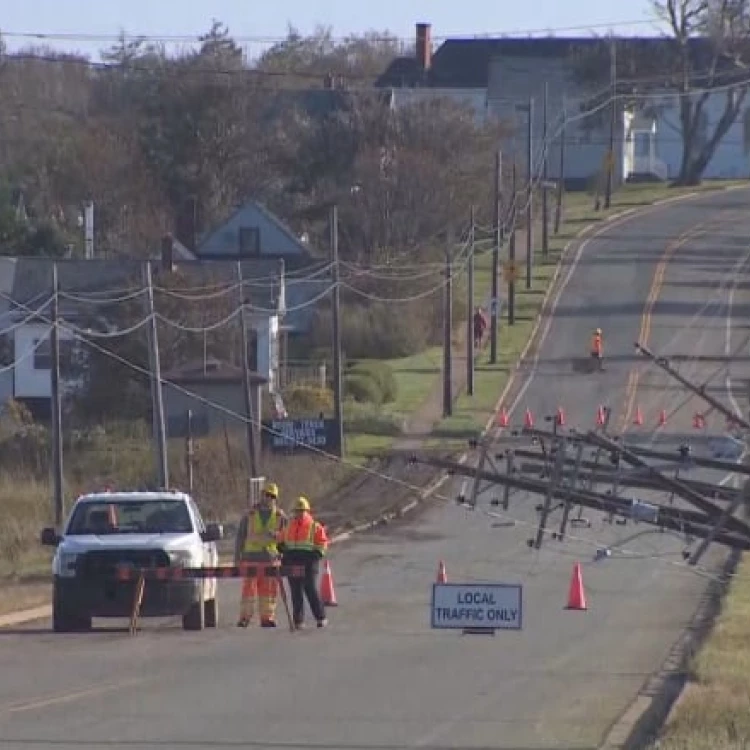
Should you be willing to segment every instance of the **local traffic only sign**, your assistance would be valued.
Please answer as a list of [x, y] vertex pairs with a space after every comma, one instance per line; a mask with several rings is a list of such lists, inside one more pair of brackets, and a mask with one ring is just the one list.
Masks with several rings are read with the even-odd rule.
[[461, 630], [468, 633], [492, 633], [496, 630], [522, 630], [523, 606], [522, 586], [515, 584], [479, 584], [435, 583], [433, 586], [431, 608], [431, 625], [433, 629]]

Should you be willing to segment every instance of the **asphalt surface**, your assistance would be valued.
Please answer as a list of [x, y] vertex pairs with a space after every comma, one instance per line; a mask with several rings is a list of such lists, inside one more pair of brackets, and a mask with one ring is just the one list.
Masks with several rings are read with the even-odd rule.
[[[443, 502], [408, 522], [400, 522], [331, 551], [339, 608], [329, 610], [330, 628], [291, 634], [284, 629], [239, 631], [233, 626], [239, 589], [236, 582], [222, 582], [224, 625], [217, 631], [184, 634], [173, 621], [147, 621], [136, 638], [117, 630], [55, 637], [46, 622], [0, 633], [0, 742], [4, 748], [261, 748], [353, 750], [407, 748], [595, 748], [674, 649], [726, 553], [713, 547], [697, 572], [681, 564], [686, 539], [638, 525], [608, 526], [597, 512], [584, 511], [593, 527], [574, 529], [566, 542], [549, 541], [538, 551], [525, 545], [534, 532], [536, 498], [513, 495], [508, 513], [493, 517], [484, 492], [479, 509], [470, 512], [454, 504], [460, 481], [443, 488]], [[562, 405], [569, 426], [592, 428], [600, 402], [620, 415], [640, 404], [647, 424], [629, 429], [644, 440], [694, 439], [698, 452], [711, 450], [706, 434], [723, 435], [724, 422], [709, 414], [707, 431], [692, 430], [693, 403], [680, 404], [685, 396], [634, 354], [633, 342], [639, 337], [655, 273], [664, 282], [644, 333], [655, 350], [708, 357], [683, 363], [685, 375], [711, 381], [717, 396], [729, 402], [726, 366], [712, 358], [746, 343], [748, 316], [746, 288], [715, 287], [748, 251], [747, 191], [709, 195], [617, 224], [588, 243], [564, 293], [537, 362], [530, 360], [521, 374], [536, 372], [511, 415], [518, 425], [528, 405], [538, 421]], [[521, 583], [524, 588], [524, 629], [488, 637], [430, 630], [429, 598], [439, 559], [445, 562], [449, 580]], [[576, 359], [586, 359], [591, 328], [603, 326], [609, 365], [604, 373], [582, 374]], [[571, 568], [582, 561], [589, 611], [565, 611]], [[710, 219], [719, 229], [674, 247], [674, 238]], [[660, 407], [670, 412], [664, 439], [652, 435]], [[730, 386], [750, 376], [742, 357], [732, 366]], [[594, 562], [596, 548], [610, 547], [613, 556]], [[658, 271], [665, 251], [674, 253], [669, 265]], [[733, 325], [726, 326], [730, 295]], [[634, 390], [631, 370], [641, 370]], [[746, 409], [745, 392], [736, 399]]]

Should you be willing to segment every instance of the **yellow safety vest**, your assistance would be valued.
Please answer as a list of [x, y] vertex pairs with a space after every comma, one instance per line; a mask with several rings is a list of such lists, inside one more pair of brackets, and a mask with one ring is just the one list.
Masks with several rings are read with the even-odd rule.
[[[277, 510], [273, 510], [270, 514], [265, 524], [259, 511], [255, 511], [249, 520], [247, 532], [247, 536], [244, 547], [244, 553], [253, 553], [266, 552], [273, 555], [278, 554], [276, 535], [279, 529], [281, 517]], [[274, 535], [273, 540], [266, 535], [271, 531]]]

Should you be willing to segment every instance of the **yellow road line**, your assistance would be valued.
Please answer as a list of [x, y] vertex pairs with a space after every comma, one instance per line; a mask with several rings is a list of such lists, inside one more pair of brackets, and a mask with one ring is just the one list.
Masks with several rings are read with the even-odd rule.
[[[704, 234], [709, 231], [707, 225], [717, 222], [716, 216], [708, 220], [692, 227], [667, 245], [663, 254], [656, 267], [641, 319], [641, 326], [637, 342], [647, 345], [651, 330], [654, 308], [661, 292], [669, 263], [676, 250], [685, 245], [688, 241]], [[635, 404], [640, 378], [640, 370], [632, 367], [625, 391], [625, 397], [621, 425], [621, 431], [625, 431], [628, 427]]]
[[70, 702], [81, 699], [105, 694], [151, 681], [155, 677], [144, 677], [113, 683], [98, 685], [76, 691], [65, 692], [46, 697], [32, 699], [22, 702], [4, 706], [0, 706], [0, 714], [15, 714]]

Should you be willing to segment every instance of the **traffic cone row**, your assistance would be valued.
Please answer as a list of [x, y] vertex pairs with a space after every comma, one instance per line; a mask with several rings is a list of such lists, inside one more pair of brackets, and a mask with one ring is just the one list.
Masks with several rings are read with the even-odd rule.
[[[496, 425], [502, 428], [510, 427], [510, 416], [507, 408], [501, 406], [496, 416]], [[607, 408], [600, 404], [596, 411], [595, 420], [597, 426], [602, 427], [606, 424]], [[632, 422], [633, 426], [642, 426], [646, 423], [642, 408], [638, 405], [635, 410]], [[698, 429], [704, 429], [708, 426], [705, 416], [701, 413], [695, 413], [693, 419], [693, 428]], [[530, 429], [534, 427], [535, 420], [532, 409], [526, 408], [524, 415], [524, 427]], [[556, 412], [555, 421], [558, 426], [566, 426], [566, 415], [562, 406], [558, 406]], [[663, 427], [667, 424], [668, 418], [666, 409], [660, 409], [658, 417], [658, 426]], [[726, 421], [726, 429], [731, 430], [738, 428], [738, 419], [729, 417]]]

